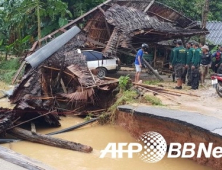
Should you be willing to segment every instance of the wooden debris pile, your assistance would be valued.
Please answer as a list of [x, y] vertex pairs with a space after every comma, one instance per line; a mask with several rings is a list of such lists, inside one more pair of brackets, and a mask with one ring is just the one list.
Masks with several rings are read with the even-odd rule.
[[15, 115], [15, 111], [9, 109], [1, 108], [0, 109], [0, 134], [5, 132], [5, 130], [12, 126], [14, 122], [12, 122], [16, 119], [14, 119]]
[[142, 96], [147, 92], [151, 92], [154, 96], [159, 95], [167, 99], [168, 100], [172, 101], [178, 104], [182, 104], [176, 100], [175, 101], [172, 97], [174, 96], [179, 97], [182, 95], [185, 95], [197, 97], [201, 97], [200, 96], [193, 94], [184, 92], [180, 92], [172, 89], [167, 89], [162, 87], [158, 87], [150, 85], [143, 84], [139, 83], [133, 83], [135, 88], [138, 90], [140, 96]]
[[104, 86], [109, 86], [105, 90], [110, 90], [109, 85], [114, 82], [107, 80], [101, 80], [92, 74], [91, 70], [88, 69], [84, 55], [78, 52], [77, 48], [84, 44], [86, 39], [84, 35], [81, 34], [75, 37], [61, 48], [55, 53], [47, 59], [40, 65], [36, 68], [31, 68], [28, 64], [25, 70], [25, 74], [20, 83], [15, 89], [13, 94], [10, 98], [10, 101], [16, 105], [15, 109], [16, 111], [16, 117], [20, 117], [26, 119], [30, 119], [51, 111], [55, 111], [46, 115], [42, 118], [45, 122], [51, 125], [58, 126], [60, 125], [59, 121], [58, 112], [60, 109], [64, 109], [72, 111], [81, 106], [83, 110], [88, 104], [95, 104], [95, 98], [98, 92], [103, 90]]

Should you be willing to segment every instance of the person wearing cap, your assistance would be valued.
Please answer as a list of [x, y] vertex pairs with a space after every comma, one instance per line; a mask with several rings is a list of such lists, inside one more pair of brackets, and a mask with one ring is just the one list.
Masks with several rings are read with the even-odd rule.
[[200, 64], [202, 53], [201, 49], [199, 48], [199, 44], [197, 43], [196, 42], [193, 46], [195, 50], [194, 53], [194, 54], [191, 61], [191, 66], [192, 64], [191, 69], [191, 89], [195, 90], [199, 88], [199, 84], [200, 74], [199, 70]]
[[182, 78], [186, 63], [186, 59], [187, 55], [186, 49], [182, 46], [182, 41], [180, 40], [177, 41], [177, 46], [178, 46], [174, 51], [173, 49], [173, 53], [172, 66], [171, 64], [170, 68], [174, 67], [176, 79], [177, 79], [177, 87], [176, 85], [175, 89], [182, 89]]
[[209, 52], [209, 47], [206, 45], [205, 45], [201, 47], [202, 53], [200, 64], [200, 67], [201, 81], [202, 86], [205, 80], [206, 75], [209, 73], [209, 67], [211, 63], [211, 54]]
[[188, 42], [187, 45], [187, 59], [186, 63], [187, 75], [187, 81], [188, 79], [187, 85], [190, 86], [191, 86], [191, 73], [192, 59], [194, 55], [195, 51], [194, 47], [193, 49], [193, 44], [192, 42]]
[[140, 79], [140, 75], [142, 67], [142, 59], [144, 52], [145, 52], [147, 51], [149, 47], [148, 45], [144, 43], [143, 45], [142, 43], [142, 48], [139, 50], [138, 51], [136, 55], [135, 62], [136, 73], [135, 76], [135, 83], [138, 83]]

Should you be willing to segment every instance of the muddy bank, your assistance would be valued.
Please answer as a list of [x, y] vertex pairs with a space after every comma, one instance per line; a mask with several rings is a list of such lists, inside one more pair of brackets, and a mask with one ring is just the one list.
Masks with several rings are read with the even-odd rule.
[[[123, 127], [129, 131], [137, 139], [142, 133], [150, 131], [154, 131], [159, 133], [163, 135], [167, 143], [167, 144], [175, 142], [176, 143], [181, 143], [182, 145], [185, 143], [194, 143], [199, 147], [199, 143], [205, 143], [207, 145], [212, 142], [214, 147], [221, 146], [222, 140], [222, 134], [221, 125], [222, 121], [213, 117], [203, 115], [195, 113], [187, 113], [179, 111], [175, 111], [163, 109], [163, 110], [157, 108], [149, 107], [140, 107], [134, 108], [131, 106], [120, 106], [118, 112], [117, 124]], [[202, 153], [202, 158], [196, 158], [197, 154], [192, 159], [199, 164], [210, 167], [216, 170], [220, 170], [222, 166], [222, 158], [218, 159], [211, 157], [206, 159]], [[198, 148], [196, 146], [196, 154]]]

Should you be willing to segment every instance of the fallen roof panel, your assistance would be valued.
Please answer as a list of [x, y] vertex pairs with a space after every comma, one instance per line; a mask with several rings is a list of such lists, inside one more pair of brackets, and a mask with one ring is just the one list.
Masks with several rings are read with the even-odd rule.
[[47, 44], [29, 56], [25, 59], [30, 65], [34, 68], [38, 67], [40, 64], [48, 58], [59, 49], [68, 42], [81, 31], [80, 30], [77, 26], [75, 26], [73, 27], [61, 35], [57, 37]]

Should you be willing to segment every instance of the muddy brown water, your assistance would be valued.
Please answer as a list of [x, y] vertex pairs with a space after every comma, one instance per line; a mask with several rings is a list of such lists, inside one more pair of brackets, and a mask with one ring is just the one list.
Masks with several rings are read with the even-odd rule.
[[[149, 164], [142, 161], [135, 155], [133, 159], [128, 159], [126, 154], [123, 159], [112, 159], [109, 154], [103, 159], [99, 158], [101, 150], [105, 149], [106, 145], [110, 142], [116, 142], [114, 143], [123, 142], [129, 143], [132, 142], [138, 142], [128, 132], [120, 127], [113, 125], [105, 125], [103, 126], [95, 123], [73, 131], [61, 134], [54, 136], [56, 137], [92, 146], [94, 150], [93, 152], [88, 154], [54, 147], [23, 141], [16, 142], [7, 144], [2, 144], [2, 146], [9, 148], [17, 152], [25, 155], [40, 161], [53, 167], [58, 170], [126, 170], [136, 170], [134, 169], [143, 170], [147, 169], [158, 170], [210, 170], [210, 168], [199, 165], [193, 161], [188, 159], [171, 159], [165, 158], [158, 163], [153, 164]], [[42, 133], [47, 133], [55, 131], [69, 127], [84, 121], [83, 119], [76, 117], [62, 117], [61, 124], [63, 125], [59, 128], [55, 128], [37, 127], [37, 132]], [[7, 99], [0, 99], [0, 107], [5, 107], [12, 108], [14, 105], [10, 105]], [[4, 86], [4, 89], [8, 90], [8, 86]], [[0, 82], [0, 87], [3, 86]]]
[[[135, 139], [128, 133], [123, 129], [117, 126], [113, 125], [108, 125], [102, 126], [94, 122], [94, 124], [69, 132], [57, 135], [55, 137], [73, 141], [92, 146], [94, 150], [90, 154], [67, 150], [34, 143], [22, 141], [17, 142], [8, 144], [3, 144], [2, 146], [9, 148], [17, 152], [38, 160], [51, 166], [59, 170], [122, 170], [126, 169], [131, 170], [139, 169], [141, 170], [145, 169], [168, 170], [209, 170], [210, 168], [199, 165], [191, 160], [185, 159], [169, 159], [165, 158], [158, 163], [154, 164], [150, 164], [143, 162], [135, 155], [133, 159], [128, 159], [126, 154], [123, 159], [112, 159], [110, 153], [103, 159], [99, 158], [100, 154], [100, 151], [104, 149], [109, 142], [128, 142], [126, 143], [138, 141]], [[81, 122], [85, 120], [78, 118], [70, 117], [66, 117], [61, 120], [62, 127], [58, 128], [51, 128], [37, 127], [37, 132], [43, 133], [47, 133], [68, 127]]]

